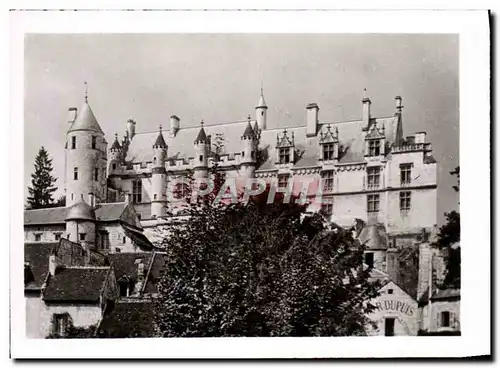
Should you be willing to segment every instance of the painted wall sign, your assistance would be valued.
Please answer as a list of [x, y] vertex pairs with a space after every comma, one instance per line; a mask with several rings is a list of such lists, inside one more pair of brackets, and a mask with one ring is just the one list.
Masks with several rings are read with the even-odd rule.
[[376, 308], [380, 310], [382, 310], [398, 312], [405, 314], [410, 317], [414, 315], [416, 309], [407, 303], [399, 300], [385, 300], [375, 303]]

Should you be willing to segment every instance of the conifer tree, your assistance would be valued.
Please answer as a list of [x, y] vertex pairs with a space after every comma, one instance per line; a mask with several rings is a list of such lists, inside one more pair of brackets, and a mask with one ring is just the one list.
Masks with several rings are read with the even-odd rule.
[[53, 169], [52, 164], [52, 159], [50, 159], [48, 153], [42, 145], [35, 159], [34, 167], [34, 171], [31, 175], [32, 178], [30, 187], [28, 187], [29, 193], [27, 200], [29, 209], [36, 209], [52, 207], [54, 206], [52, 194], [58, 189], [54, 185], [57, 179], [51, 175]]

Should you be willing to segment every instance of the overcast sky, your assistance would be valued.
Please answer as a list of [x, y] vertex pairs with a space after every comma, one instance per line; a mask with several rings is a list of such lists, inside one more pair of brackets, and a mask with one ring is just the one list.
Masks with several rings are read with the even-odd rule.
[[167, 127], [170, 114], [179, 115], [183, 127], [198, 124], [203, 118], [206, 124], [245, 119], [255, 109], [262, 81], [267, 104], [269, 128], [304, 124], [305, 107], [310, 101], [320, 105], [320, 121], [360, 120], [362, 112], [361, 101], [365, 87], [372, 102], [372, 115], [377, 116], [391, 116], [395, 110], [394, 96], [401, 95], [404, 99], [404, 135], [426, 130], [438, 163], [438, 222], [442, 223], [443, 213], [457, 208], [458, 196], [451, 187], [456, 180], [448, 174], [459, 164], [459, 116], [458, 35], [292, 35], [234, 34], [228, 35], [30, 35], [25, 38], [25, 186], [29, 185], [34, 159], [41, 145], [45, 146], [52, 158], [60, 194], [64, 187], [64, 146], [69, 106], [81, 107], [84, 94], [84, 81], [88, 82], [89, 102], [110, 144], [116, 131], [123, 135], [127, 119], [136, 119], [138, 131], [152, 131], [162, 124]]

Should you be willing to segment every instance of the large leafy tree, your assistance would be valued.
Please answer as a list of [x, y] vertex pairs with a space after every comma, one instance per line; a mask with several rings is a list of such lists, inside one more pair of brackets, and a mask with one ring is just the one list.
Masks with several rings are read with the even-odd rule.
[[282, 203], [282, 196], [270, 205], [266, 203], [267, 196], [266, 192], [245, 204], [241, 203], [224, 206], [203, 205], [191, 207], [189, 220], [181, 225], [174, 226], [163, 242], [167, 259], [164, 273], [159, 283], [159, 296], [154, 302], [156, 323], [162, 337], [212, 336], [343, 336], [363, 334], [368, 321], [366, 315], [374, 309], [369, 301], [377, 296], [378, 284], [369, 281], [369, 270], [363, 270], [363, 246], [353, 239], [351, 232], [332, 225], [328, 226], [321, 215], [306, 215], [304, 206], [293, 203]]
[[[460, 288], [461, 278], [461, 259], [460, 236], [460, 213], [456, 211], [452, 211], [446, 214], [445, 212], [446, 223], [440, 228], [436, 244], [445, 251], [446, 268], [446, 272], [442, 287], [445, 288]], [[457, 176], [457, 185], [453, 187], [456, 192], [459, 192], [460, 178], [460, 168], [458, 167], [449, 174]]]
[[28, 187], [29, 195], [27, 199], [29, 209], [38, 209], [42, 208], [53, 207], [54, 203], [52, 195], [57, 189], [54, 185], [57, 179], [51, 175], [53, 169], [52, 164], [52, 159], [50, 159], [48, 153], [42, 145], [35, 159], [34, 167], [34, 171], [31, 175], [31, 186]]

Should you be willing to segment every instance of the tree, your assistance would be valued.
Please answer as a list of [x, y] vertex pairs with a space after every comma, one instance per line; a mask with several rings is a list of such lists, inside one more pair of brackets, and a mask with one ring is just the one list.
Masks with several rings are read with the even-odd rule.
[[31, 183], [31, 187], [28, 187], [29, 193], [27, 200], [29, 209], [35, 209], [53, 207], [53, 200], [52, 195], [57, 189], [54, 185], [57, 179], [51, 175], [52, 169], [52, 159], [50, 159], [48, 153], [42, 145], [39, 151], [37, 156], [36, 156], [34, 165], [35, 169], [31, 176], [32, 178]]
[[267, 204], [262, 195], [251, 199], [248, 204], [238, 203], [225, 206], [192, 206], [188, 221], [172, 228], [168, 237], [163, 240], [166, 256], [165, 271], [159, 282], [159, 296], [154, 301], [155, 319], [162, 337], [215, 336], [345, 336], [363, 334], [369, 321], [366, 316], [374, 307], [369, 301], [378, 295], [379, 284], [368, 281], [369, 271], [362, 268], [364, 246], [352, 238], [352, 232], [335, 226], [329, 229], [321, 215], [305, 215], [305, 206], [294, 203], [283, 203], [281, 196], [273, 204]]
[[[437, 236], [436, 245], [445, 252], [446, 270], [445, 278], [441, 287], [444, 288], [460, 288], [461, 280], [461, 259], [460, 236], [460, 213], [456, 211], [452, 211], [448, 213], [445, 213], [446, 223], [441, 227]], [[457, 176], [457, 185], [453, 187], [455, 191], [459, 192], [460, 178], [460, 167], [458, 167], [449, 174]]]

